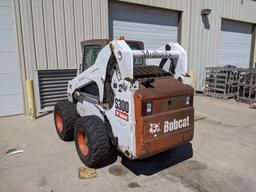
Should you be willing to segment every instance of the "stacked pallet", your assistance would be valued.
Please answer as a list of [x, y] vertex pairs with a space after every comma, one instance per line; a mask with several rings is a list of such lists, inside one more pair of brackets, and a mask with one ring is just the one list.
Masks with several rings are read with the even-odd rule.
[[239, 72], [238, 88], [237, 95], [237, 101], [242, 101], [247, 102], [251, 104], [256, 103], [256, 70], [254, 69], [240, 69]]
[[230, 98], [234, 98], [237, 94], [238, 85], [239, 73], [238, 69], [234, 67], [207, 67], [206, 70], [205, 91], [205, 95], [214, 97], [219, 98], [227, 99]]

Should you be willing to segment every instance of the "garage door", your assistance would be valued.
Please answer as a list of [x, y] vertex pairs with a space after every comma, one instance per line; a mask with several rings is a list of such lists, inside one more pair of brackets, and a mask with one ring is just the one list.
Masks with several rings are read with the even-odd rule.
[[14, 20], [14, 15], [12, 5], [10, 0], [1, 0], [0, 3], [0, 63], [0, 116], [11, 115], [23, 113], [23, 101], [21, 83], [21, 77], [19, 67], [18, 56], [17, 51], [16, 34]]
[[109, 10], [109, 20], [110, 38], [117, 38], [121, 35], [125, 35], [125, 39], [135, 40], [139, 40], [144, 41], [145, 49], [155, 49], [159, 47], [164, 45], [169, 42], [177, 42], [178, 36], [178, 12], [167, 10], [134, 5], [134, 4], [117, 3], [111, 2]]
[[234, 66], [248, 68], [250, 63], [251, 44], [252, 38], [252, 25], [250, 24], [235, 21], [227, 20], [222, 20], [221, 32], [220, 45], [219, 66], [232, 65], [236, 65]]

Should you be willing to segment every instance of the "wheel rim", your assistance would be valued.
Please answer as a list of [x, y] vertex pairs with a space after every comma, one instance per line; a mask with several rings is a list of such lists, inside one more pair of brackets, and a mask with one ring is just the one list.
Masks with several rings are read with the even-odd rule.
[[58, 132], [62, 133], [64, 129], [63, 126], [62, 118], [60, 112], [57, 112], [56, 116], [56, 120], [57, 128]]
[[88, 143], [88, 142], [85, 132], [80, 128], [78, 131], [78, 135], [77, 139], [79, 147], [80, 150], [83, 156], [87, 156], [89, 152]]

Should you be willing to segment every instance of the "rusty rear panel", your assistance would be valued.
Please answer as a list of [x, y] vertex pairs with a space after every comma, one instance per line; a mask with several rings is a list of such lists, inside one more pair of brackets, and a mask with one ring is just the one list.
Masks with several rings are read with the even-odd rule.
[[[194, 109], [192, 104], [193, 102], [193, 90], [190, 86], [184, 85], [172, 77], [156, 78], [152, 88], [146, 88], [140, 83], [140, 88], [135, 94], [135, 105], [136, 127], [136, 154], [137, 158], [141, 159], [158, 153], [188, 142], [193, 139], [194, 123]], [[153, 111], [151, 115], [145, 116], [142, 115], [142, 102], [152, 101], [153, 107]], [[191, 96], [191, 105], [186, 106], [186, 96]], [[151, 130], [153, 126], [157, 126], [160, 130]], [[167, 132], [166, 126], [169, 128]]]
[[[161, 137], [168, 135], [173, 135], [168, 133], [173, 133], [181, 130], [185, 128], [183, 128], [171, 131], [169, 131], [165, 133], [164, 126], [165, 121], [173, 122], [172, 121], [176, 120], [184, 119], [188, 117], [189, 117], [189, 126], [186, 126], [185, 129], [190, 129], [194, 127], [193, 121], [194, 119], [194, 111], [193, 107], [189, 107], [185, 109], [180, 109], [168, 112], [160, 113], [153, 115], [149, 116], [145, 116], [141, 118], [143, 128], [142, 129], [144, 143], [148, 143]], [[150, 133], [150, 124], [153, 123], [159, 123], [161, 131], [157, 133], [153, 134]]]
[[[144, 157], [169, 149], [190, 141], [193, 137], [194, 119], [194, 111], [193, 107], [189, 107], [189, 109], [175, 110], [171, 112], [163, 113], [162, 115], [162, 113], [148, 117], [141, 118], [142, 123], [143, 127], [142, 130], [143, 138], [141, 154]], [[165, 121], [172, 122], [174, 121], [174, 118], [177, 122], [178, 120], [187, 118], [188, 116], [189, 118], [189, 126], [184, 127], [180, 129], [178, 128], [177, 127], [176, 131], [174, 127], [172, 131], [165, 132], [164, 127]], [[153, 123], [158, 123], [161, 130], [157, 133], [153, 134], [150, 133], [150, 124]]]

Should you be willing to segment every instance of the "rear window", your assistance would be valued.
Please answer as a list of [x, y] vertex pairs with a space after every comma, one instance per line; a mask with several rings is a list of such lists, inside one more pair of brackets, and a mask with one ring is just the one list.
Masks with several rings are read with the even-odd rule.
[[[132, 50], [141, 50], [139, 46], [136, 42], [129, 42], [127, 43], [131, 49]], [[144, 64], [145, 60], [141, 59], [137, 58], [139, 59], [134, 59], [133, 64], [136, 65], [140, 65]]]

